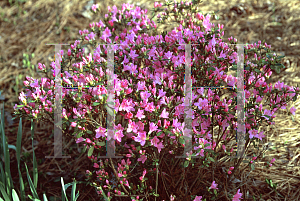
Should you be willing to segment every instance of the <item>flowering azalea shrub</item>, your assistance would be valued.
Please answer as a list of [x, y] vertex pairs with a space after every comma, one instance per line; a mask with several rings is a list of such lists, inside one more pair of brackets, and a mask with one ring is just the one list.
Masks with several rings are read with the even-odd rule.
[[[72, 134], [77, 143], [83, 143], [94, 168], [86, 171], [87, 176], [101, 197], [107, 197], [109, 200], [119, 196], [123, 199], [138, 200], [153, 199], [158, 196], [160, 200], [203, 200], [218, 200], [227, 195], [233, 200], [241, 199], [240, 189], [228, 189], [225, 196], [225, 185], [219, 177], [230, 177], [237, 171], [242, 159], [236, 157], [234, 165], [226, 165], [219, 160], [226, 155], [233, 156], [235, 149], [231, 143], [235, 138], [237, 127], [236, 111], [237, 107], [236, 98], [237, 77], [227, 74], [229, 67], [237, 68], [237, 39], [228, 38], [230, 43], [223, 42], [223, 25], [216, 26], [210, 22], [211, 15], [204, 15], [195, 11], [191, 2], [180, 3], [166, 2], [163, 6], [168, 6], [157, 17], [162, 24], [172, 13], [180, 25], [170, 32], [150, 37], [147, 33], [151, 28], [156, 29], [156, 24], [147, 17], [147, 11], [129, 4], [123, 4], [121, 11], [116, 6], [108, 7], [109, 14], [105, 14], [105, 20], [90, 24], [88, 29], [78, 31], [81, 37], [72, 44], [66, 55], [61, 50], [62, 85], [66, 87], [72, 85], [79, 89], [63, 89], [63, 132]], [[271, 46], [259, 40], [257, 43], [245, 45], [244, 79], [245, 103], [246, 150], [253, 143], [262, 141], [265, 136], [258, 128], [264, 123], [273, 124], [275, 113], [279, 108], [284, 109], [291, 100], [295, 101], [299, 94], [299, 89], [278, 82], [274, 85], [265, 83], [275, 70], [278, 74], [283, 66], [280, 62], [281, 57], [271, 53]], [[28, 77], [24, 82], [26, 93], [22, 92], [19, 97], [23, 104], [15, 106], [15, 114], [31, 118], [47, 120], [46, 114], [53, 115], [55, 82], [47, 74], [47, 67], [39, 63], [39, 69], [45, 72], [47, 76], [38, 80]], [[114, 134], [108, 133], [106, 126], [108, 91], [106, 87], [108, 80], [107, 57], [109, 49], [107, 45], [97, 45], [97, 39], [106, 44], [113, 44], [114, 58], [114, 69], [115, 111], [107, 111], [116, 117]], [[191, 74], [192, 85], [198, 87], [192, 90], [192, 110], [185, 111], [185, 44], [198, 44], [191, 46]], [[116, 140], [116, 154], [125, 158], [112, 160], [98, 158], [106, 155], [106, 140]], [[220, 171], [225, 166], [226, 172], [219, 171], [207, 182], [211, 183], [205, 187], [203, 179], [199, 179], [199, 173], [204, 170], [211, 172], [213, 167]], [[93, 46], [95, 50], [93, 54], [85, 55], [83, 47], [87, 44]], [[185, 137], [191, 137], [193, 148], [189, 153], [183, 153], [188, 142]], [[184, 14], [184, 9], [190, 9], [184, 24], [179, 16]], [[192, 129], [186, 129], [187, 124], [184, 120], [188, 115], [191, 119]], [[256, 154], [249, 163], [249, 167], [253, 167], [255, 161], [262, 158]], [[227, 89], [205, 89], [205, 87], [221, 86], [232, 87]], [[163, 4], [154, 3], [155, 12], [160, 11]], [[55, 77], [55, 62], [51, 62], [52, 77]], [[116, 31], [122, 25], [122, 30], [118, 36]], [[179, 174], [177, 184], [172, 180]], [[187, 156], [181, 160], [174, 156]], [[92, 9], [97, 12], [98, 6], [94, 5]], [[216, 136], [214, 127], [219, 127]], [[290, 112], [294, 115], [295, 109], [291, 108]], [[88, 85], [97, 87], [91, 88], [84, 88]], [[170, 196], [162, 192], [171, 192]], [[67, 65], [73, 68], [66, 70]], [[168, 10], [171, 4], [174, 7]]]

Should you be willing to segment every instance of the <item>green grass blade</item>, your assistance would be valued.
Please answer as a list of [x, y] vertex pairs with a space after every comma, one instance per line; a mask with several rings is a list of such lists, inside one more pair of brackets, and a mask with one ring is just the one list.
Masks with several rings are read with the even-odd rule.
[[21, 145], [22, 135], [22, 118], [20, 118], [18, 130], [17, 136], [17, 140], [16, 153], [17, 161], [19, 167], [20, 161]]
[[34, 147], [33, 143], [34, 131], [34, 123], [32, 118], [31, 123], [31, 135], [32, 141], [33, 157], [33, 177], [34, 187], [37, 188], [38, 176], [37, 163], [35, 155]]
[[44, 201], [48, 201], [48, 200], [45, 194], [43, 194], [43, 197]]
[[67, 187], [71, 186], [68, 184], [64, 185], [64, 182], [62, 177], [61, 177], [62, 191], [62, 201], [63, 201], [67, 200], [68, 201], [68, 200], [66, 194], [66, 189], [65, 189], [67, 185]]
[[4, 157], [5, 165], [5, 175], [6, 183], [4, 183], [4, 187], [6, 188], [6, 191], [10, 198], [11, 200], [12, 190], [15, 187], [13, 187], [11, 175], [10, 168], [10, 157], [9, 152], [8, 145], [5, 134], [4, 129], [4, 103], [3, 105], [3, 109], [1, 113], [0, 111], [1, 117], [0, 125], [1, 133], [2, 145]]
[[0, 190], [5, 201], [10, 201], [11, 200], [5, 190], [5, 187], [3, 183], [1, 181], [0, 184]]
[[13, 201], [20, 201], [18, 196], [15, 190], [13, 188], [12, 191], [12, 195]]
[[74, 180], [73, 182], [71, 196], [71, 201], [75, 201], [76, 189], [76, 183]]
[[9, 143], [8, 148], [10, 149], [14, 149], [16, 152], [16, 147], [14, 145], [10, 145]]
[[17, 136], [16, 151], [17, 162], [19, 175], [20, 189], [21, 194], [20, 196], [22, 197], [20, 197], [22, 201], [25, 201], [26, 199], [25, 193], [25, 189], [23, 180], [22, 175], [20, 169], [20, 160], [21, 148], [22, 132], [22, 118], [20, 118], [18, 130]]
[[24, 184], [21, 172], [19, 168], [18, 169], [19, 175], [20, 189], [21, 195], [21, 199], [22, 201], [26, 201], [25, 190]]
[[6, 183], [4, 170], [2, 165], [2, 161], [0, 161], [0, 166], [1, 174], [0, 183], [1, 181], [4, 185]]
[[28, 169], [26, 163], [25, 164], [25, 165], [27, 176], [31, 191], [33, 195], [33, 198], [38, 199], [39, 199], [38, 196], [38, 195], [35, 188], [34, 187], [33, 183], [29, 174]]
[[76, 201], [77, 200], [79, 196], [79, 191], [76, 195], [75, 199], [73, 200]]

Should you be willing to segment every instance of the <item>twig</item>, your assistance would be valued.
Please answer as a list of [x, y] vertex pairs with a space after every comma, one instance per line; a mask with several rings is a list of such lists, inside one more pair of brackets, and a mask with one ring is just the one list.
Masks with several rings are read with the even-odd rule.
[[113, 169], [115, 175], [122, 187], [125, 192], [129, 195], [128, 191], [126, 189], [123, 184], [123, 183], [120, 182], [120, 178], [118, 176], [116, 171], [112, 162], [112, 159], [110, 158], [109, 157], [111, 165]]
[[[158, 171], [157, 162], [156, 164], [156, 195], [157, 195], [158, 179]], [[154, 151], [154, 155], [156, 159], [156, 155]], [[155, 197], [155, 201], [156, 201], [156, 196]]]

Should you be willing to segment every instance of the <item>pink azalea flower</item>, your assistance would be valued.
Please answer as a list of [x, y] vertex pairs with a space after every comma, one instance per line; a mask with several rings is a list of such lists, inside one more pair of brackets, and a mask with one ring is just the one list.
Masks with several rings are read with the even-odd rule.
[[255, 136], [257, 138], [261, 140], [262, 142], [262, 138], [266, 136], [264, 134], [263, 136], [263, 131], [260, 132], [260, 133]]
[[84, 138], [80, 137], [81, 138], [76, 139], [76, 143], [80, 143], [80, 142], [84, 141]]
[[96, 163], [95, 162], [93, 167], [95, 168], [99, 168], [99, 165]]
[[270, 116], [272, 116], [272, 114], [270, 110], [265, 109], [264, 112], [264, 114], [262, 117], [263, 117], [268, 120], [269, 120], [269, 118], [265, 116], [264, 115]]
[[76, 127], [77, 123], [76, 122], [72, 122], [71, 125], [71, 127]]
[[152, 122], [150, 124], [150, 128], [148, 134], [151, 134], [152, 132], [157, 130], [158, 126], [154, 125], [156, 124]]
[[223, 49], [220, 54], [219, 58], [223, 58], [226, 59], [226, 53], [223, 53]]
[[136, 136], [134, 140], [137, 142], [140, 142], [143, 147], [145, 145], [146, 137], [146, 132], [144, 131], [140, 132], [142, 131], [139, 131], [138, 134], [137, 138]]
[[95, 12], [96, 12], [97, 7], [98, 9], [98, 4], [93, 4], [91, 9]]
[[162, 141], [157, 145], [158, 151], [160, 154], [161, 149], [165, 147], [164, 146], [162, 143]]
[[251, 140], [254, 136], [255, 138], [256, 133], [257, 135], [257, 130], [250, 130], [249, 133], [249, 137]]
[[259, 95], [256, 100], [257, 103], [261, 102], [262, 99]]
[[242, 197], [242, 193], [238, 193], [240, 192], [240, 190], [239, 188], [236, 194], [235, 194], [232, 201], [240, 201], [240, 199], [244, 199], [240, 197]]
[[141, 91], [143, 92], [140, 92], [141, 98], [144, 100], [146, 100], [152, 95], [146, 91]]
[[94, 137], [98, 138], [101, 137], [105, 137], [106, 128], [100, 127], [94, 131], [96, 131], [96, 136]]
[[145, 118], [145, 115], [143, 115], [144, 110], [142, 110], [138, 109], [138, 111], [136, 115], [136, 117], [140, 120], [143, 118]]
[[161, 90], [160, 88], [158, 98], [163, 97], [165, 96], [166, 92], [164, 92], [162, 88]]
[[202, 196], [196, 196], [194, 200], [195, 201], [202, 201]]
[[[191, 133], [191, 129], [185, 128], [183, 131], [183, 135], [190, 138], [193, 136], [189, 133]], [[183, 124], [184, 124], [184, 123], [183, 122]], [[184, 128], [184, 125], [183, 126]]]
[[34, 88], [35, 87], [39, 87], [38, 80], [36, 79], [35, 78], [34, 83], [31, 83], [30, 86]]
[[145, 109], [145, 110], [149, 112], [153, 112], [155, 110], [154, 103], [152, 102], [150, 103], [148, 103]]
[[134, 59], [140, 55], [136, 54], [135, 55], [136, 50], [131, 50], [130, 55], [132, 59]]
[[211, 40], [209, 44], [210, 45], [213, 47], [215, 46], [216, 42], [215, 38], [215, 34], [214, 34], [212, 39]]
[[137, 125], [135, 124], [136, 123], [131, 120], [129, 120], [128, 129], [127, 127], [127, 132], [132, 132], [132, 131], [136, 133], [137, 131]]
[[294, 116], [296, 111], [296, 110], [293, 106], [291, 109], [290, 107], [290, 111]]
[[165, 57], [168, 59], [171, 59], [172, 57], [173, 52], [167, 51], [169, 52], [165, 53]]
[[166, 113], [166, 108], [161, 112], [163, 113], [159, 116], [162, 118], [168, 118], [169, 113], [167, 111]]
[[143, 164], [147, 159], [147, 156], [143, 155], [141, 155], [141, 156], [138, 160], [138, 161], [142, 161]]
[[107, 26], [105, 30], [106, 31], [103, 31], [101, 39], [106, 40], [107, 37], [108, 39], [111, 35], [111, 32], [109, 28]]
[[108, 129], [107, 134], [107, 140], [109, 141], [113, 138], [114, 138], [115, 133], [114, 130]]
[[124, 137], [123, 132], [120, 130], [116, 132], [115, 135], [115, 139], [119, 141], [120, 142], [121, 142], [121, 138]]
[[126, 113], [125, 117], [128, 119], [130, 119], [134, 116], [133, 115], [131, 112], [127, 112], [129, 113]]
[[137, 85], [138, 88], [136, 89], [141, 90], [147, 90], [146, 86], [144, 85], [146, 84], [145, 81], [141, 81], [143, 82], [139, 81]]
[[213, 24], [209, 23], [211, 15], [210, 17], [209, 13], [203, 21], [203, 26], [205, 27], [206, 31], [209, 31], [211, 29], [212, 25]]
[[177, 121], [179, 120], [177, 118], [173, 120], [173, 127], [181, 129], [181, 123]]
[[217, 187], [218, 183], [217, 185], [215, 182], [214, 180], [211, 185], [210, 189], [218, 189]]
[[151, 140], [151, 144], [155, 146], [155, 147], [159, 146], [156, 144], [159, 143], [159, 138], [158, 140], [157, 136], [153, 136], [155, 137]]

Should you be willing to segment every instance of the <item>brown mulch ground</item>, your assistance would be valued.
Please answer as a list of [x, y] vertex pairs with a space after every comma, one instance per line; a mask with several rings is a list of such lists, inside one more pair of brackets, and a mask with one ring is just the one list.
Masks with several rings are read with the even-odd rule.
[[[9, 115], [13, 113], [13, 106], [19, 103], [17, 94], [22, 91], [22, 86], [25, 76], [42, 77], [36, 71], [38, 62], [48, 66], [53, 59], [54, 47], [45, 45], [47, 43], [72, 43], [77, 39], [79, 30], [85, 29], [89, 23], [98, 21], [108, 12], [106, 7], [116, 5], [120, 10], [122, 3], [135, 3], [143, 8], [147, 8], [149, 13], [154, 1], [150, 0], [134, 1], [114, 0], [100, 2], [102, 12], [98, 16], [88, 14], [86, 6], [89, 1], [80, 0], [28, 0], [17, 5], [10, 5], [8, 0], [0, 1], [0, 53], [0, 88], [2, 92], [0, 103], [4, 103], [7, 119], [5, 131], [9, 144], [16, 144], [16, 139], [18, 120], [14, 120], [10, 126]], [[288, 68], [282, 75], [274, 77], [273, 82], [282, 81], [291, 86], [295, 86], [300, 83], [300, 2], [296, 0], [270, 0], [266, 1], [252, 0], [246, 1], [226, 0], [224, 1], [204, 1], [197, 7], [205, 13], [218, 10], [219, 20], [214, 20], [214, 23], [224, 24], [225, 30], [224, 40], [231, 36], [237, 38], [239, 43], [248, 43], [265, 39], [275, 52], [286, 56], [283, 61]], [[268, 126], [261, 129], [268, 131], [267, 139], [261, 146], [269, 145], [269, 149], [264, 158], [248, 176], [247, 171], [241, 172], [234, 188], [241, 188], [244, 195], [262, 195], [263, 200], [300, 200], [300, 177], [299, 164], [300, 148], [299, 131], [300, 99], [294, 105], [297, 111], [293, 122], [285, 110], [276, 115], [275, 127]], [[39, 180], [38, 192], [40, 197], [45, 191], [49, 199], [50, 196], [60, 197], [61, 191], [60, 176], [64, 178], [65, 184], [71, 182], [74, 177], [78, 180], [84, 181], [84, 171], [92, 167], [90, 161], [83, 155], [78, 154], [76, 143], [66, 137], [64, 150], [68, 150], [65, 154], [71, 156], [71, 159], [45, 159], [45, 156], [53, 155], [53, 135], [51, 131], [54, 127], [39, 123], [35, 127], [35, 152], [38, 160]], [[32, 153], [30, 122], [23, 120], [23, 135], [22, 148], [23, 153]], [[80, 192], [79, 200], [96, 200], [94, 188], [79, 183], [76, 187]], [[11, 151], [12, 176], [18, 190], [18, 177], [15, 152]], [[34, 70], [23, 66], [23, 53], [30, 54], [34, 52], [35, 56], [30, 60], [34, 66]], [[265, 182], [265, 178], [271, 178], [274, 183], [278, 183], [277, 190], [284, 198], [280, 198]], [[269, 170], [264, 169], [265, 161], [270, 161], [273, 157], [277, 160]], [[31, 154], [28, 159], [22, 158], [32, 170]], [[27, 181], [26, 174], [23, 168], [23, 179]], [[159, 30], [166, 30], [167, 25], [163, 25]], [[28, 188], [27, 194], [31, 193]], [[66, 50], [66, 46], [61, 48]]]

